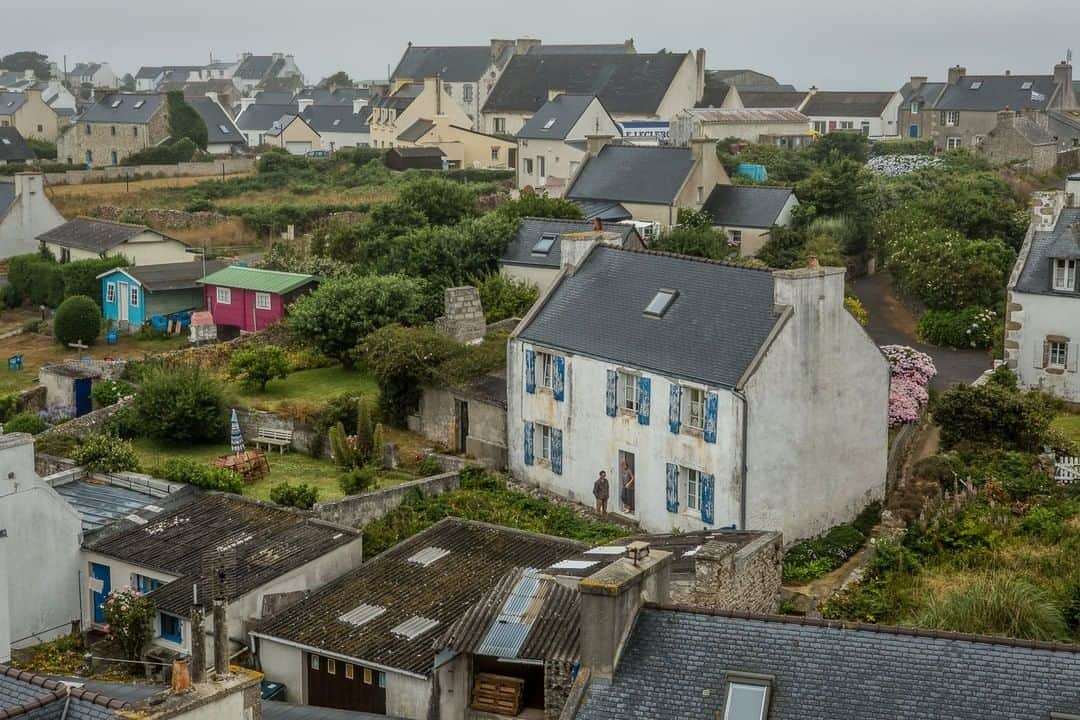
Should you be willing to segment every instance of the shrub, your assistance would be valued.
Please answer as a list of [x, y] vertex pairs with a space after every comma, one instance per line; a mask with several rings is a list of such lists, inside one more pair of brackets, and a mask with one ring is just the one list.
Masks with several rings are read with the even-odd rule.
[[132, 265], [124, 256], [112, 256], [104, 258], [82, 260], [59, 265], [59, 272], [63, 287], [63, 295], [65, 299], [77, 295], [84, 295], [95, 301], [100, 307], [103, 303], [101, 282], [98, 278], [99, 275], [112, 269]]
[[416, 470], [417, 474], [422, 477], [428, 477], [442, 473], [443, 469], [439, 462], [435, 459], [431, 457], [425, 457], [418, 462]]
[[[796, 543], [785, 553], [783, 575], [785, 582], [805, 582], [821, 576], [839, 567], [860, 549], [866, 540], [866, 534], [858, 529], [854, 523], [835, 526], [822, 536]], [[856, 522], [868, 530], [875, 525], [881, 509], [879, 504], [874, 504], [865, 509]]]
[[[43, 252], [12, 257], [9, 264], [8, 279], [11, 295], [6, 302], [10, 305], [21, 305], [26, 298], [35, 305], [57, 306], [64, 300], [63, 282], [60, 266], [48, 252]], [[11, 302], [17, 297], [17, 302]]]
[[76, 408], [73, 406], [55, 404], [57, 405], [51, 405], [37, 413], [38, 417], [49, 427], [59, 425], [72, 419], [76, 416]]
[[847, 296], [844, 300], [845, 309], [852, 315], [861, 326], [866, 327], [869, 322], [869, 314], [866, 308], [857, 297], [851, 296]]
[[1047, 590], [1026, 580], [1003, 573], [996, 573], [976, 580], [960, 590], [952, 593], [941, 599], [931, 597], [925, 610], [914, 619], [917, 626], [975, 634], [986, 634], [1045, 641], [1060, 640], [1069, 636], [1066, 619]]
[[143, 149], [129, 155], [122, 160], [121, 164], [125, 166], [154, 165], [160, 164], [165, 165], [191, 161], [198, 149], [197, 144], [188, 138], [183, 138], [170, 145], [157, 145]]
[[341, 490], [346, 496], [350, 496], [362, 493], [372, 488], [377, 483], [378, 469], [372, 466], [363, 466], [365, 467], [354, 468], [343, 474], [339, 480], [339, 485]]
[[99, 406], [104, 407], [110, 406], [115, 404], [121, 399], [129, 396], [134, 393], [134, 387], [130, 384], [122, 380], [108, 380], [93, 385], [91, 393], [92, 398]]
[[359, 465], [359, 454], [356, 447], [356, 436], [348, 436], [342, 422], [338, 422], [329, 430], [329, 436], [332, 458], [337, 465], [344, 469], [351, 469]]
[[153, 636], [155, 612], [154, 603], [141, 593], [128, 585], [110, 592], [103, 606], [106, 631], [119, 648], [126, 659], [135, 661], [142, 660], [144, 650]]
[[1080, 579], [1071, 583], [1065, 595], [1064, 610], [1064, 618], [1070, 630], [1077, 632], [1080, 628]]
[[279, 505], [306, 510], [311, 509], [318, 499], [318, 489], [313, 485], [305, 483], [291, 484], [286, 481], [271, 488], [270, 495], [271, 501]]
[[518, 220], [525, 217], [535, 217], [565, 219], [581, 219], [582, 213], [580, 206], [573, 201], [562, 198], [552, 198], [545, 193], [523, 190], [518, 199], [506, 201], [498, 206], [496, 211], [509, 219]]
[[245, 388], [265, 391], [267, 383], [273, 379], [283, 379], [287, 377], [290, 367], [285, 351], [280, 347], [272, 345], [255, 348], [243, 349], [232, 353], [227, 374], [230, 379], [238, 379]]
[[964, 441], [989, 444], [1029, 451], [1036, 451], [1047, 437], [1057, 410], [1057, 403], [1040, 393], [1025, 393], [1007, 388], [994, 382], [978, 386], [961, 385], [951, 388], [939, 397], [933, 409], [935, 418], [941, 426], [941, 438], [944, 448], [951, 448]]
[[940, 346], [956, 348], [988, 348], [993, 343], [997, 314], [992, 310], [975, 307], [970, 307], [958, 311], [944, 310], [927, 310], [919, 318], [917, 329], [919, 337], [926, 342]]
[[0, 395], [0, 423], [3, 423], [16, 414], [18, 410], [18, 393], [9, 393], [5, 395]]
[[890, 364], [890, 390], [888, 411], [889, 425], [893, 427], [917, 421], [923, 408], [929, 400], [928, 385], [937, 372], [932, 359], [927, 355], [907, 346], [889, 345], [881, 348]]
[[45, 431], [48, 427], [45, 422], [34, 413], [30, 412], [23, 412], [12, 415], [7, 421], [3, 423], [3, 429], [5, 433], [17, 433], [15, 432], [28, 433], [34, 435]]
[[89, 345], [94, 343], [100, 334], [102, 321], [100, 308], [91, 298], [84, 295], [78, 295], [69, 298], [62, 303], [56, 312], [54, 320], [54, 334], [57, 340], [66, 345], [70, 343], [79, 342]]
[[168, 116], [168, 127], [170, 136], [174, 140], [188, 139], [197, 147], [205, 150], [208, 142], [208, 129], [201, 115], [189, 104], [185, 100], [183, 91], [175, 90], [167, 93]]
[[522, 318], [535, 303], [539, 295], [539, 289], [535, 284], [495, 272], [489, 274], [478, 280], [472, 281], [478, 290], [486, 321], [491, 323], [510, 318]]
[[151, 474], [167, 481], [177, 483], [183, 483], [208, 490], [227, 492], [239, 494], [243, 492], [243, 480], [241, 476], [230, 470], [200, 463], [190, 459], [173, 457], [166, 460], [163, 464], [151, 469]]
[[436, 368], [444, 361], [462, 352], [462, 346], [431, 328], [408, 328], [392, 325], [371, 333], [359, 349], [367, 366], [374, 374], [379, 384], [380, 394], [380, 414], [385, 421], [403, 426], [406, 418], [418, 405], [422, 384], [435, 376]]
[[132, 406], [145, 436], [168, 443], [212, 442], [225, 438], [228, 426], [228, 409], [222, 385], [201, 368], [183, 365], [152, 368], [145, 373]]
[[79, 465], [93, 472], [111, 473], [129, 471], [137, 471], [139, 467], [138, 456], [130, 443], [110, 434], [98, 432], [87, 436], [73, 454], [73, 460]]
[[477, 216], [476, 199], [473, 190], [466, 186], [452, 181], [432, 176], [415, 180], [406, 185], [400, 192], [397, 202], [405, 206], [414, 208], [422, 212], [431, 225], [453, 225], [468, 217]]

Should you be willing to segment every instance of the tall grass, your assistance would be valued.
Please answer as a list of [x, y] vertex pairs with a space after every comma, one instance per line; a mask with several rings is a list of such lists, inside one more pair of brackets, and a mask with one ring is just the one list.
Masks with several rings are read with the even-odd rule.
[[1024, 579], [998, 572], [989, 574], [975, 580], [965, 587], [942, 598], [930, 598], [924, 609], [914, 617], [911, 624], [923, 627], [969, 633], [1007, 636], [1049, 641], [1069, 638], [1069, 632], [1063, 613], [1056, 604], [1050, 592]]

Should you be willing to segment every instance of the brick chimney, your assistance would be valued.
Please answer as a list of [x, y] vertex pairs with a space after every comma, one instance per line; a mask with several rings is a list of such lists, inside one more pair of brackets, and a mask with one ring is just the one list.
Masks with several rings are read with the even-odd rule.
[[309, 98], [298, 98], [297, 103], [298, 113], [302, 114], [306, 108], [310, 107], [314, 102], [313, 98], [307, 97]]
[[586, 138], [586, 149], [588, 157], [596, 157], [604, 147], [608, 145], [613, 140], [613, 136], [609, 135], [588, 135]]
[[696, 100], [701, 101], [704, 96], [705, 89], [706, 63], [706, 50], [700, 47], [696, 52], [695, 58], [696, 64]]
[[499, 39], [490, 39], [490, 59], [492, 63], [497, 62], [504, 52], [509, 48], [515, 47], [515, 40]]
[[532, 49], [542, 47], [542, 41], [538, 39], [528, 38], [518, 38], [515, 43], [515, 53], [519, 55], [528, 54]]
[[952, 85], [956, 85], [962, 78], [966, 76], [967, 70], [964, 66], [957, 65], [956, 66], [950, 67], [948, 71], [948, 84]]
[[927, 82], [928, 78], [927, 76], [911, 76], [909, 83], [912, 90], [917, 90], [923, 86]]
[[1063, 61], [1055, 65], [1053, 74], [1055, 83], [1058, 87], [1055, 109], [1075, 109], [1078, 105], [1078, 100], [1074, 91], [1072, 67], [1070, 63]]

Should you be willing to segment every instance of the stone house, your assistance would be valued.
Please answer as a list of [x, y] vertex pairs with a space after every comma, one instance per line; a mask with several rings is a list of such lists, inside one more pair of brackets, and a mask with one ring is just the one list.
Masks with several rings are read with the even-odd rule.
[[[270, 81], [277, 79], [291, 79], [302, 80], [302, 74], [296, 63], [293, 55], [276, 52], [269, 55], [255, 55], [249, 52], [245, 52], [240, 56], [238, 64], [232, 72], [231, 79], [243, 95], [250, 95], [258, 87]], [[227, 75], [229, 71], [225, 71], [222, 75]]]
[[399, 146], [412, 147], [423, 134], [421, 130], [429, 130], [436, 125], [445, 126], [453, 125], [468, 129], [472, 124], [465, 112], [447, 93], [440, 77], [426, 78], [422, 83], [414, 83], [404, 86], [393, 94], [373, 102], [369, 123], [372, 147], [387, 148]]
[[505, 371], [498, 371], [459, 385], [436, 385], [423, 387], [417, 413], [409, 418], [409, 429], [455, 453], [460, 453], [496, 470], [503, 470], [507, 467], [506, 388]]
[[68, 163], [84, 163], [89, 166], [118, 165], [128, 156], [141, 150], [157, 145], [169, 137], [167, 103], [161, 94], [109, 93], [103, 96], [80, 116], [75, 124], [65, 127], [57, 142], [59, 159]]
[[37, 239], [60, 263], [122, 255], [136, 265], [149, 265], [193, 261], [198, 258], [185, 243], [145, 226], [79, 217], [38, 235]]
[[1051, 171], [1056, 167], [1058, 158], [1058, 140], [1049, 131], [1045, 125], [1049, 119], [1048, 115], [1029, 110], [1019, 113], [1009, 110], [999, 111], [997, 125], [987, 134], [976, 150], [994, 164], [1003, 164], [1021, 162], [1034, 174], [1043, 174]]
[[47, 103], [43, 96], [43, 91], [36, 85], [20, 91], [0, 92], [0, 128], [13, 127], [24, 137], [54, 142], [63, 128], [69, 124], [67, 119], [58, 114], [56, 110]]
[[771, 109], [713, 109], [691, 108], [680, 112], [671, 120], [671, 142], [676, 145], [687, 145], [691, 138], [709, 138], [717, 141], [734, 137], [749, 143], [768, 143], [796, 147], [807, 143], [810, 138], [808, 128], [811, 120], [797, 110], [787, 108]]
[[[617, 249], [586, 238], [571, 244], [563, 237], [561, 275], [511, 335], [507, 371], [508, 436], [511, 472], [520, 480], [591, 506], [593, 481], [602, 469], [612, 478], [609, 509], [639, 522], [646, 531], [765, 528], [780, 530], [789, 541], [804, 538], [851, 519], [870, 502], [883, 497], [886, 479], [888, 364], [874, 343], [844, 308], [844, 269], [815, 267], [781, 271], [755, 269], [670, 254]], [[844, 418], [839, 424], [822, 424], [820, 417]]]
[[517, 188], [531, 187], [544, 188], [552, 196], [560, 196], [586, 156], [587, 137], [591, 135], [621, 136], [622, 130], [595, 95], [576, 95], [560, 94], [543, 105], [517, 134]]
[[1009, 368], [1016, 373], [1022, 386], [1047, 392], [1071, 403], [1080, 403], [1080, 247], [1080, 173], [1068, 177], [1065, 192], [1036, 193], [1033, 220], [1019, 254], [1008, 284], [1005, 341], [1005, 359]]
[[898, 91], [873, 92], [822, 91], [812, 88], [797, 110], [809, 118], [809, 129], [820, 135], [836, 131], [850, 131], [859, 132], [870, 138], [896, 138], [899, 133], [897, 126], [898, 112], [902, 98]]
[[716, 185], [702, 209], [712, 219], [713, 227], [726, 234], [730, 245], [738, 248], [742, 257], [755, 257], [769, 237], [770, 229], [774, 226], [789, 226], [795, 209], [799, 204], [793, 188], [740, 185]]
[[65, 220], [49, 199], [44, 190], [44, 175], [35, 172], [17, 173], [11, 183], [0, 182], [0, 259], [36, 252], [40, 246], [38, 236], [63, 224]]
[[295, 115], [290, 114], [281, 116], [262, 136], [261, 144], [285, 149], [292, 155], [304, 155], [308, 152], [322, 149], [321, 135], [314, 129], [302, 115]]
[[562, 237], [596, 232], [599, 240], [627, 249], [644, 250], [645, 246], [635, 226], [629, 223], [613, 223], [605, 224], [594, 221], [526, 217], [522, 219], [516, 235], [509, 243], [499, 261], [500, 272], [509, 277], [536, 285], [542, 292], [548, 289], [558, 276], [562, 266]]

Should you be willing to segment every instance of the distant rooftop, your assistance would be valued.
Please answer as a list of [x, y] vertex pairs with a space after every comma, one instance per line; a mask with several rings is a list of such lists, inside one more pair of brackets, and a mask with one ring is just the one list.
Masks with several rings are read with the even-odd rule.
[[107, 480], [92, 478], [82, 478], [53, 485], [54, 490], [66, 500], [81, 516], [84, 534], [100, 530], [120, 520], [126, 520], [130, 523], [141, 524], [163, 512], [166, 508], [191, 499], [193, 495], [186, 486], [132, 475], [126, 479], [118, 478]]

